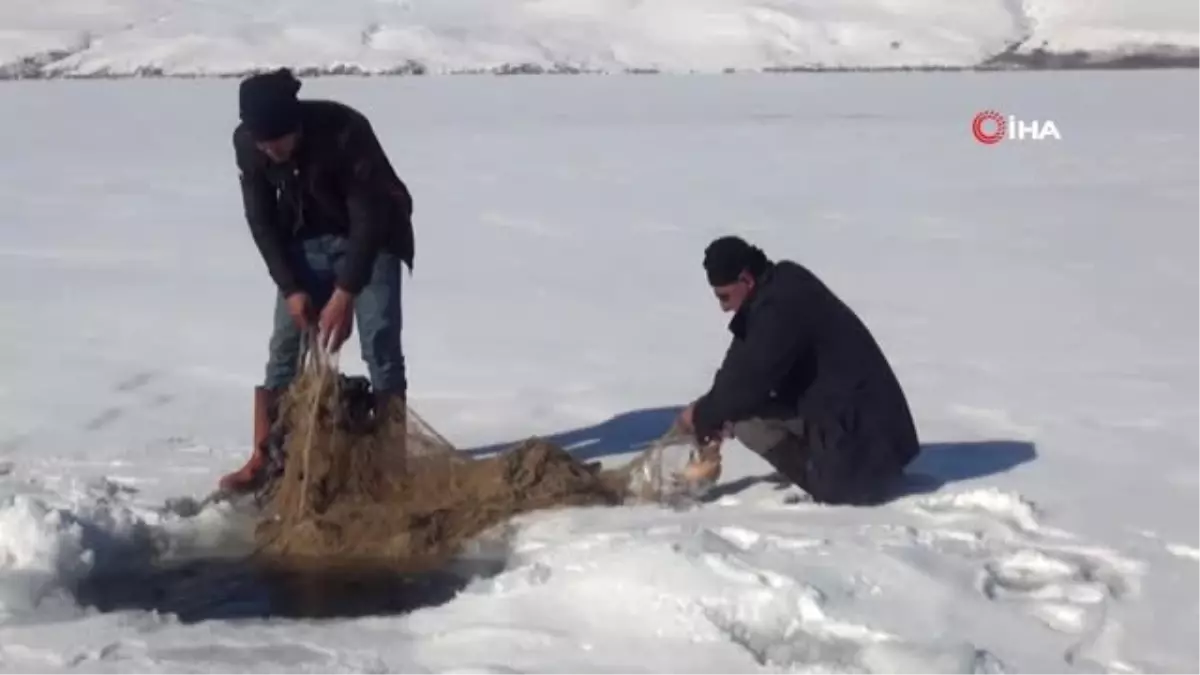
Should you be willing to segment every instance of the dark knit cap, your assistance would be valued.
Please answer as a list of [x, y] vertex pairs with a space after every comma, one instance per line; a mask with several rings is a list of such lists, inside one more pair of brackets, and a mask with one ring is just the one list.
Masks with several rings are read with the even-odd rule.
[[274, 140], [298, 129], [300, 118], [300, 106], [297, 97], [301, 84], [287, 67], [272, 72], [254, 75], [242, 81], [239, 91], [239, 106], [240, 118], [254, 139], [260, 141]]
[[734, 283], [742, 272], [747, 272], [757, 278], [768, 266], [768, 259], [762, 250], [735, 236], [725, 236], [715, 240], [705, 249], [704, 266], [710, 285], [716, 287]]

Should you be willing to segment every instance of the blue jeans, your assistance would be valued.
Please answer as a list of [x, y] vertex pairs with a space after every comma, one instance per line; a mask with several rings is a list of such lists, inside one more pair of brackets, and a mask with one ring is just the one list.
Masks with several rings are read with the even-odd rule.
[[[405, 361], [401, 343], [402, 318], [401, 303], [401, 261], [395, 256], [381, 251], [375, 261], [370, 280], [354, 301], [355, 328], [373, 388], [376, 392], [405, 395], [407, 388]], [[337, 274], [348, 247], [348, 241], [342, 237], [328, 235], [297, 242], [290, 255], [301, 287], [310, 295], [315, 310], [319, 312], [332, 295]], [[274, 313], [274, 327], [269, 343], [269, 355], [264, 386], [271, 389], [282, 389], [292, 382], [298, 371], [302, 334], [288, 312], [284, 297], [280, 294], [277, 298]]]

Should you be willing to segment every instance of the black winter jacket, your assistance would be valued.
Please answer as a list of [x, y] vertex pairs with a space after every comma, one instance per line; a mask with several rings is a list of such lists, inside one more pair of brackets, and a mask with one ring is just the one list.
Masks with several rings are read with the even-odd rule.
[[812, 438], [836, 439], [834, 447], [820, 450], [861, 455], [864, 462], [870, 454], [889, 455], [903, 467], [918, 453], [918, 439], [906, 398], [890, 366], [872, 335], [852, 310], [805, 267], [787, 260], [771, 264], [729, 326], [734, 337], [710, 390], [696, 402], [692, 421], [701, 440], [719, 435], [725, 423], [763, 416], [765, 410], [785, 410], [816, 430]]
[[257, 148], [242, 124], [234, 131], [233, 140], [246, 218], [253, 237], [274, 282], [284, 295], [301, 289], [290, 251], [295, 241], [330, 233], [349, 238], [350, 247], [336, 284], [355, 295], [368, 283], [376, 255], [384, 249], [400, 257], [412, 269], [414, 254], [411, 195], [390, 164], [366, 117], [352, 108], [338, 102], [301, 100], [301, 136], [295, 155], [286, 163], [276, 164]]

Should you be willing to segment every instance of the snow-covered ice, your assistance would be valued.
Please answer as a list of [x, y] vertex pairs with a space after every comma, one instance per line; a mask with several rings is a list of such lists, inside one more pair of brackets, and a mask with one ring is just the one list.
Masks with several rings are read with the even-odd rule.
[[729, 69], [973, 67], [990, 62], [1030, 63], [1046, 53], [1073, 62], [1107, 62], [1132, 56], [1195, 62], [1200, 52], [1200, 12], [1194, 0], [843, 0], [833, 3], [811, 0], [458, 0], [256, 0], [251, 3], [228, 0], [7, 0], [0, 4], [0, 75], [17, 76], [217, 75], [285, 65], [320, 72], [399, 72], [616, 71], [721, 72]]
[[[616, 463], [665, 430], [676, 407], [703, 390], [726, 345], [725, 323], [699, 269], [704, 243], [731, 230], [811, 266], [857, 309], [883, 344], [909, 394], [925, 446], [905, 496], [875, 509], [820, 507], [760, 479], [769, 467], [735, 445], [713, 500], [695, 509], [578, 509], [522, 516], [506, 532], [502, 572], [476, 579], [451, 601], [404, 615], [318, 621], [236, 618], [232, 610], [197, 623], [138, 608], [103, 614], [79, 601], [82, 582], [126, 569], [160, 546], [180, 554], [230, 546], [230, 513], [162, 508], [167, 500], [201, 496], [247, 455], [251, 393], [264, 361], [273, 291], [242, 222], [229, 134], [236, 119], [236, 80], [5, 83], [0, 141], [0, 430], [0, 671], [303, 671], [559, 672], [563, 671], [800, 672], [1195, 671], [1198, 660], [1197, 99], [1194, 72], [1137, 73], [907, 74], [706, 77], [317, 79], [301, 94], [338, 96], [369, 113], [416, 200], [417, 270], [406, 279], [406, 342], [416, 409], [460, 448], [482, 450], [536, 434], [550, 434], [582, 456]], [[984, 108], [1057, 123], [1063, 139], [979, 145], [970, 134], [971, 117]], [[353, 340], [341, 360], [351, 372], [364, 372]]]

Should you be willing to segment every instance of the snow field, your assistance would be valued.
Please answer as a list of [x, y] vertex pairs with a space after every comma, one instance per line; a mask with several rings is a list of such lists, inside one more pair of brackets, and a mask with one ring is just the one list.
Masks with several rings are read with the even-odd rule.
[[[246, 458], [251, 390], [261, 373], [273, 294], [241, 221], [230, 142], [236, 81], [33, 82], [5, 84], [0, 231], [0, 401], [0, 671], [160, 672], [169, 670], [531, 672], [620, 669], [698, 671], [1188, 671], [1195, 668], [1197, 553], [1196, 227], [1196, 79], [1183, 72], [714, 77], [324, 79], [306, 83], [303, 95], [340, 97], [368, 111], [416, 199], [418, 267], [405, 281], [406, 338], [417, 410], [458, 446], [474, 451], [537, 434], [553, 435], [582, 457], [617, 462], [665, 429], [674, 407], [704, 389], [728, 339], [698, 265], [705, 242], [731, 230], [812, 266], [865, 317], [905, 382], [925, 446], [907, 494], [878, 509], [820, 508], [758, 479], [768, 467], [736, 446], [729, 449], [720, 499], [696, 509], [571, 510], [522, 518], [478, 554], [505, 561], [504, 571], [477, 579], [452, 601], [405, 615], [313, 622], [283, 617], [189, 622], [155, 611], [98, 612], [78, 603], [78, 582], [131, 565], [159, 548], [179, 557], [236, 547], [245, 527], [226, 512], [164, 502], [207, 494], [220, 474]], [[1057, 122], [1064, 140], [980, 146], [969, 136], [970, 117], [983, 108]], [[341, 359], [350, 372], [363, 372], [353, 341]]]

